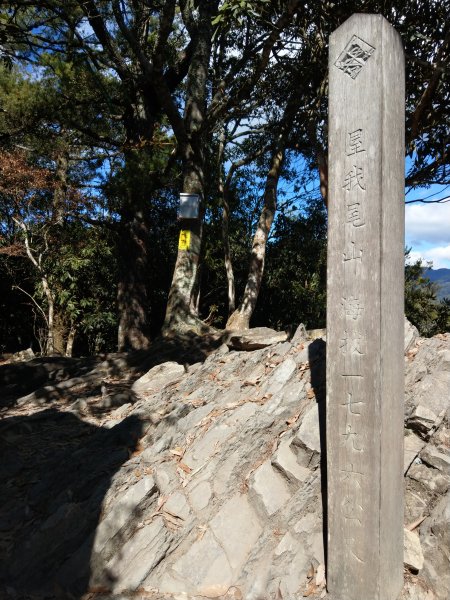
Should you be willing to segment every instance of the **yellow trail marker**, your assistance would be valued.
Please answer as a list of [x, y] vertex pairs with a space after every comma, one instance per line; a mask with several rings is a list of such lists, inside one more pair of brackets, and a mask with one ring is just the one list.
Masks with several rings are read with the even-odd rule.
[[189, 250], [190, 246], [190, 242], [191, 232], [188, 230], [180, 230], [179, 243], [178, 249], [181, 250]]

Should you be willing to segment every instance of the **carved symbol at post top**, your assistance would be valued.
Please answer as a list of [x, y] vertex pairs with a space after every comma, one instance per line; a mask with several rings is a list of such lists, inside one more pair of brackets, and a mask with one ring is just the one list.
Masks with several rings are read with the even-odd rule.
[[339, 405], [347, 408], [347, 412], [348, 414], [360, 416], [362, 414], [356, 410], [357, 409], [353, 410], [354, 405], [366, 404], [362, 401], [354, 401], [353, 399], [353, 395], [351, 392], [347, 392], [347, 401]]
[[339, 69], [348, 75], [353, 79], [356, 79], [366, 62], [374, 52], [375, 48], [354, 34], [343, 50], [334, 64]]
[[346, 175], [344, 181], [343, 189], [347, 191], [351, 191], [353, 189], [357, 186], [362, 190], [365, 191], [365, 187], [362, 185], [364, 178], [364, 174], [363, 167], [358, 166], [354, 164], [352, 168]]
[[363, 131], [361, 128], [355, 130], [351, 132], [348, 132], [346, 142], [346, 155], [349, 156], [362, 152], [365, 152], [365, 148], [363, 148]]

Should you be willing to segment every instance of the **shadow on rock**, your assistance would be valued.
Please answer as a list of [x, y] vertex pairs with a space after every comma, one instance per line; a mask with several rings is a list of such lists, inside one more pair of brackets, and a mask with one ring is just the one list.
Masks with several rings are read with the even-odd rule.
[[[79, 598], [88, 590], [90, 571], [91, 548], [95, 530], [99, 521], [103, 500], [110, 486], [112, 477], [129, 458], [142, 434], [142, 422], [136, 417], [129, 417], [111, 429], [95, 426], [81, 420], [71, 413], [48, 409], [27, 417], [17, 416], [3, 419], [0, 423], [0, 447], [2, 459], [0, 467], [0, 526], [2, 543], [0, 547], [0, 562], [2, 569], [0, 576], [0, 597], [8, 598]], [[83, 546], [83, 556], [78, 573], [73, 573], [73, 582], [61, 577], [60, 573], [65, 563]]]
[[323, 518], [323, 540], [325, 560], [327, 564], [327, 543], [328, 537], [327, 514], [328, 499], [327, 496], [327, 450], [326, 427], [326, 342], [319, 338], [312, 342], [308, 348], [308, 355], [310, 367], [311, 379], [311, 385], [314, 391], [318, 406], [319, 426], [321, 455], [320, 459], [321, 479], [322, 510]]
[[204, 361], [210, 353], [229, 339], [229, 332], [220, 332], [204, 335], [199, 335], [193, 332], [186, 332], [175, 335], [157, 338], [148, 350], [109, 354], [77, 359], [58, 357], [41, 358], [21, 363], [9, 364], [0, 366], [0, 412], [17, 405], [21, 406], [29, 402], [41, 406], [49, 406], [63, 398], [67, 404], [86, 395], [100, 393], [102, 383], [105, 378], [126, 378], [132, 381], [153, 367], [168, 361], [175, 361], [185, 366]]

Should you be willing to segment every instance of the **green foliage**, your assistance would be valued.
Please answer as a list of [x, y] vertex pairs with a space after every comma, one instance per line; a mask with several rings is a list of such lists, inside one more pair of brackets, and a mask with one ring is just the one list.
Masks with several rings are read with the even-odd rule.
[[[41, 322], [41, 316], [37, 308], [31, 299], [34, 292], [35, 277], [29, 263], [17, 257], [8, 256], [0, 253], [0, 353], [9, 352], [16, 352], [29, 347], [36, 343], [37, 329]], [[16, 286], [20, 281], [20, 291]]]
[[212, 24], [218, 26], [218, 28], [229, 27], [233, 25], [238, 25], [242, 26], [246, 18], [257, 18], [261, 17], [270, 5], [273, 0], [227, 0], [221, 4], [220, 9], [216, 17], [213, 17]]
[[[437, 297], [437, 285], [426, 276], [426, 270], [432, 266], [429, 262], [426, 268], [420, 259], [410, 265], [407, 261], [405, 268], [405, 314], [409, 321], [418, 328], [420, 334], [427, 337], [448, 331], [450, 331], [450, 304], [448, 300], [444, 298], [443, 302], [438, 302]], [[410, 248], [405, 255], [408, 262]]]
[[[280, 214], [276, 220], [272, 236], [267, 248], [266, 269], [256, 309], [252, 321], [252, 326], [268, 326], [280, 329], [302, 322], [309, 328], [325, 327], [326, 313], [326, 213], [321, 200], [310, 200], [302, 211], [291, 214]], [[202, 276], [201, 315], [205, 318], [209, 316], [209, 322], [218, 327], [224, 327], [228, 316], [227, 305], [227, 291], [222, 246], [216, 242], [221, 238], [220, 223], [212, 219], [206, 226]], [[250, 193], [247, 199], [248, 211], [236, 212], [230, 225], [230, 243], [233, 260], [237, 297], [242, 294], [246, 282], [252, 230], [251, 207], [256, 200]], [[242, 185], [238, 190], [243, 193]]]
[[64, 315], [67, 325], [75, 327], [79, 338], [77, 342], [79, 347], [87, 347], [90, 354], [113, 349], [115, 341], [117, 324], [117, 313], [115, 304], [117, 273], [117, 260], [114, 254], [114, 240], [109, 231], [87, 226], [76, 222], [71, 222], [60, 232], [58, 241], [59, 251], [57, 256], [52, 256], [47, 265], [51, 286], [54, 292], [57, 309]]
[[321, 200], [312, 201], [296, 216], [280, 215], [277, 220], [272, 240], [268, 246], [267, 261], [267, 275], [263, 282], [260, 297], [254, 317], [254, 325], [268, 325], [277, 329], [283, 329], [289, 325], [302, 323], [308, 328], [320, 328], [326, 326], [326, 213]]
[[437, 307], [437, 312], [436, 323], [435, 327], [437, 332], [440, 333], [450, 332], [450, 297], [444, 297], [439, 303]]
[[432, 269], [427, 271], [427, 275], [438, 287], [438, 292], [437, 297], [441, 300], [450, 297], [450, 269], [442, 268], [440, 269]]

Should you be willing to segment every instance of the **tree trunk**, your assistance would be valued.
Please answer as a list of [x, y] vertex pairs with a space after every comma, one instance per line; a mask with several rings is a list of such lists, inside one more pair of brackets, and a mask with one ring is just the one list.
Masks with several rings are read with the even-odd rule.
[[54, 312], [53, 317], [52, 337], [53, 339], [53, 353], [60, 356], [64, 356], [66, 349], [66, 341], [68, 333], [66, 323], [64, 319], [64, 315], [58, 310], [53, 309]]
[[41, 278], [48, 305], [47, 312], [47, 322], [48, 330], [47, 334], [46, 353], [48, 355], [53, 355], [55, 351], [54, 344], [54, 300], [49, 288], [48, 283], [45, 277]]
[[262, 280], [264, 269], [267, 240], [277, 207], [277, 188], [281, 169], [284, 157], [284, 150], [278, 149], [274, 154], [272, 158], [271, 167], [267, 176], [264, 197], [264, 203], [253, 241], [248, 277], [242, 302], [230, 317], [226, 325], [227, 329], [236, 330], [248, 329], [251, 317], [255, 308]]
[[235, 284], [229, 239], [229, 217], [230, 213], [228, 199], [228, 186], [224, 185], [222, 165], [225, 143], [225, 127], [223, 127], [220, 136], [218, 161], [219, 185], [219, 194], [223, 208], [222, 213], [222, 238], [224, 253], [224, 261], [227, 279], [228, 314], [231, 315], [235, 309]]
[[293, 95], [288, 99], [280, 126], [280, 131], [276, 141], [271, 160], [270, 168], [266, 180], [263, 208], [261, 213], [253, 240], [249, 270], [247, 281], [242, 302], [238, 308], [232, 313], [227, 322], [226, 329], [237, 330], [249, 329], [250, 320], [255, 308], [261, 285], [264, 269], [267, 240], [274, 218], [277, 206], [277, 189], [286, 147], [297, 110], [302, 98], [298, 95]]
[[127, 139], [125, 145], [125, 165], [123, 174], [124, 186], [122, 191], [118, 245], [120, 260], [118, 291], [118, 310], [119, 314], [118, 343], [119, 351], [148, 349], [150, 343], [149, 330], [149, 310], [147, 290], [148, 272], [148, 250], [150, 243], [147, 217], [152, 190], [148, 167], [152, 160], [151, 145], [146, 146], [144, 142], [154, 133], [154, 122], [148, 116], [144, 99], [134, 91], [130, 90], [130, 103], [124, 117], [124, 123], [127, 133]]
[[71, 326], [68, 334], [66, 347], [65, 354], [66, 357], [72, 357], [73, 349], [74, 342], [76, 333], [76, 328], [74, 324], [71, 325]]
[[[181, 224], [180, 240], [174, 272], [167, 305], [163, 333], [167, 334], [189, 330], [199, 333], [208, 329], [200, 320], [193, 308], [196, 304], [195, 295], [202, 236], [202, 213], [200, 209], [199, 219], [182, 219]], [[187, 193], [197, 193], [202, 199], [204, 186], [203, 173], [203, 155], [192, 156], [187, 163], [184, 174], [184, 183], [183, 190]]]
[[149, 240], [149, 232], [144, 213], [135, 206], [135, 210], [122, 211], [122, 218], [120, 223], [119, 248], [121, 261], [118, 288], [118, 309], [119, 313], [118, 346], [119, 351], [147, 349], [149, 345], [148, 324], [147, 275], [148, 264], [147, 247]]
[[47, 335], [45, 351], [46, 355], [52, 355], [54, 352], [54, 299], [48, 281], [47, 277], [41, 266], [42, 259], [42, 255], [35, 256], [31, 247], [27, 226], [24, 222], [13, 217], [14, 222], [18, 225], [23, 232], [24, 236], [24, 241], [26, 253], [29, 259], [37, 270], [40, 276], [43, 289], [47, 302], [47, 314], [41, 309], [32, 296], [31, 297], [42, 313], [46, 322], [47, 328]]
[[[66, 208], [65, 204], [67, 193], [67, 177], [69, 165], [69, 157], [66, 148], [58, 150], [56, 158], [56, 185], [53, 194], [53, 202], [52, 219], [55, 224], [63, 225]], [[64, 139], [65, 132], [64, 129], [61, 133], [62, 139]]]
[[[212, 28], [212, 18], [217, 10], [218, 1], [205, 0], [199, 3], [199, 12], [197, 34], [197, 41], [189, 69], [186, 90], [186, 104], [185, 108], [183, 140], [179, 140], [183, 164], [183, 192], [198, 194], [202, 203], [205, 196], [204, 165], [204, 145], [208, 135], [204, 127], [206, 107], [208, 72], [211, 52]], [[181, 227], [185, 243], [179, 244], [178, 253], [168, 300], [163, 331], [165, 335], [178, 331], [195, 330], [198, 334], [209, 330], [208, 326], [201, 322], [192, 307], [196, 305], [195, 291], [202, 236], [203, 205], [198, 219], [182, 220]]]
[[61, 312], [53, 306], [52, 311], [52, 316], [49, 320], [52, 324], [51, 329], [49, 326], [49, 335], [51, 333], [53, 347], [52, 354], [70, 357], [72, 356], [73, 345], [76, 331], [76, 326], [72, 323], [69, 328], [68, 325], [67, 320], [64, 319], [64, 313]]
[[326, 209], [328, 209], [328, 167], [327, 158], [324, 152], [321, 149], [318, 153], [318, 166], [320, 185], [320, 189], [321, 195], [325, 205]]
[[235, 309], [235, 283], [233, 267], [231, 257], [231, 253], [229, 239], [229, 206], [225, 193], [223, 199], [222, 231], [222, 236], [224, 248], [224, 260], [227, 279], [228, 314], [232, 314]]
[[193, 330], [199, 332], [203, 330], [201, 322], [192, 309], [195, 304], [194, 291], [197, 274], [202, 232], [202, 225], [199, 219], [197, 222], [184, 223], [181, 235], [190, 242], [186, 248], [180, 243], [170, 291], [167, 306], [164, 327], [164, 333], [176, 331]]
[[[66, 201], [67, 200], [69, 162], [69, 143], [66, 130], [63, 127], [60, 132], [60, 138], [59, 143], [55, 150], [56, 176], [56, 184], [53, 192], [52, 211], [51, 223], [59, 228], [57, 232], [58, 244], [63, 238], [64, 218], [67, 211]], [[67, 324], [69, 319], [64, 313], [63, 307], [54, 305], [54, 297], [57, 296], [57, 289], [54, 289], [52, 294], [46, 292], [49, 309], [49, 331], [47, 347], [47, 353], [62, 356], [66, 356], [66, 347], [68, 332]]]

